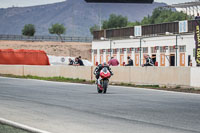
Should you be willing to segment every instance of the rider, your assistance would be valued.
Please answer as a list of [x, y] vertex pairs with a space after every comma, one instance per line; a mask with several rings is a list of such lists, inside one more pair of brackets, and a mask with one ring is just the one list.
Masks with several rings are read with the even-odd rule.
[[110, 74], [113, 75], [113, 72], [112, 72], [110, 67], [108, 67], [110, 66], [105, 63], [107, 62], [102, 63], [104, 64], [100, 64], [95, 68], [94, 75], [96, 75], [96, 79], [98, 80], [100, 75], [100, 71], [105, 67], [109, 70]]

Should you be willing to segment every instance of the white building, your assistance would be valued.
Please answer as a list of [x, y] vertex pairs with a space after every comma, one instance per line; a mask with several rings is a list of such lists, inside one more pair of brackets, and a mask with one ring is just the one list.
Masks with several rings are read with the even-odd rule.
[[[136, 37], [136, 31], [134, 34], [134, 39], [131, 39], [127, 37], [123, 39], [107, 39], [107, 41], [103, 41], [99, 39], [94, 40], [92, 43], [92, 61], [94, 65], [96, 65], [103, 62], [108, 62], [110, 58], [110, 55], [114, 57], [119, 61], [121, 66], [122, 66], [127, 63], [127, 56], [129, 56], [133, 59], [134, 63], [134, 66], [140, 66], [145, 63], [145, 60], [143, 56], [144, 54], [148, 54], [151, 58], [152, 57], [156, 65], [161, 66], [196, 66], [195, 57], [195, 46], [194, 33], [188, 32], [188, 23], [185, 24], [186, 28], [180, 28], [180, 23], [182, 22], [179, 22], [179, 32], [178, 34], [173, 34], [165, 31], [165, 35], [156, 35], [153, 37], [147, 37], [142, 36]], [[180, 30], [182, 30], [185, 29], [184, 32], [180, 32]], [[111, 53], [110, 54], [110, 49], [111, 49]], [[140, 52], [140, 48], [141, 46], [141, 50]]]

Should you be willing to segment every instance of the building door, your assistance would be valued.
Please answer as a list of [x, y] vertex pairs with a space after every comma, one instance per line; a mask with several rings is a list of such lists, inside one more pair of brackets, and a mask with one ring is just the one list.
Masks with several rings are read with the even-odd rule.
[[160, 66], [165, 66], [165, 54], [161, 54], [160, 57]]
[[120, 66], [123, 66], [124, 64], [124, 55], [120, 55]]
[[174, 54], [170, 54], [170, 66], [175, 66], [175, 55]]
[[180, 66], [185, 66], [185, 53], [180, 53]]
[[94, 66], [98, 65], [97, 59], [97, 55], [94, 55], [94, 65], [93, 63]]
[[139, 62], [140, 58], [139, 60], [139, 54], [135, 54], [135, 66], [139, 66]]
[[188, 66], [191, 66], [191, 55], [188, 55]]
[[154, 63], [155, 66], [156, 58], [156, 54], [152, 54], [152, 59]]

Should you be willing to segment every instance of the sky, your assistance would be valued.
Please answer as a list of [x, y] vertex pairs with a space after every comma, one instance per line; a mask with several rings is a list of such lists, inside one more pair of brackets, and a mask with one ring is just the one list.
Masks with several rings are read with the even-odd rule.
[[[0, 8], [5, 8], [14, 6], [17, 7], [30, 6], [37, 5], [46, 4], [58, 2], [64, 1], [66, 0], [0, 0]], [[153, 0], [156, 2], [162, 2], [166, 3], [170, 5], [170, 4], [174, 4], [186, 2], [196, 1], [194, 0]]]

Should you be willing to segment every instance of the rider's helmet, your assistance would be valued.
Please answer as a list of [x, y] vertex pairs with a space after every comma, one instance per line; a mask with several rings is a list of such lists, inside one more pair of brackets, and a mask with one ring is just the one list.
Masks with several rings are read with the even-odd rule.
[[103, 67], [108, 65], [107, 64], [105, 61], [102, 65]]

